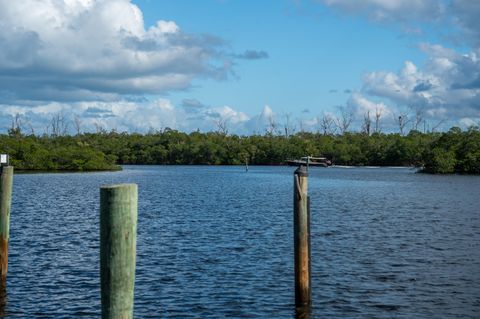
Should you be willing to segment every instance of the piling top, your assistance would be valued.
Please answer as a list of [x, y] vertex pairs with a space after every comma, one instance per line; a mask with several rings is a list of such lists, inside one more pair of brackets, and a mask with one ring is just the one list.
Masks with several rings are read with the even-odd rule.
[[13, 166], [0, 166], [0, 173], [11, 174], [13, 174], [13, 168], [14, 170]]
[[294, 174], [295, 174], [301, 177], [308, 177], [308, 172], [305, 166], [302, 165], [300, 166], [295, 170]]
[[104, 185], [100, 186], [100, 189], [115, 189], [122, 188], [137, 187], [137, 184], [133, 183], [126, 183], [122, 184], [114, 184]]

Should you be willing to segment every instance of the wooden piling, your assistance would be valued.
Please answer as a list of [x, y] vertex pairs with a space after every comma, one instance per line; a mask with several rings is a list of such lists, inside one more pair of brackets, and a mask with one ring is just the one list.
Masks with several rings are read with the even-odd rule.
[[311, 289], [310, 266], [310, 224], [308, 190], [308, 174], [307, 170], [304, 166], [300, 166], [294, 173], [294, 251], [295, 263], [294, 267], [295, 271], [295, 301], [296, 307], [304, 307], [311, 305]]
[[117, 319], [133, 318], [133, 308], [136, 256], [137, 211], [138, 193], [138, 188], [136, 184], [103, 185], [100, 189], [100, 268], [101, 288], [102, 318]]
[[13, 166], [1, 166], [0, 169], [1, 170], [0, 175], [0, 280], [4, 281], [7, 275], [8, 269], [8, 257], [9, 235], [10, 217], [11, 203], [13, 180]]

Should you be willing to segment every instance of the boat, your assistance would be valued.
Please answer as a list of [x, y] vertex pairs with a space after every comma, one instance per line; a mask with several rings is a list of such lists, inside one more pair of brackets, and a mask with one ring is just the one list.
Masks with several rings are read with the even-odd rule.
[[331, 161], [324, 157], [318, 157], [306, 156], [308, 157], [303, 157], [300, 159], [290, 160], [286, 160], [287, 165], [292, 166], [302, 166], [323, 167], [327, 167], [332, 165]]

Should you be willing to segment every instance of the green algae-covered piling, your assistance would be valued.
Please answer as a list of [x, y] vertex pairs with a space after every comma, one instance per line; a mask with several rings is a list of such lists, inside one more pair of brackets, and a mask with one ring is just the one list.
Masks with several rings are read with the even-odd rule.
[[138, 196], [138, 188], [136, 184], [103, 185], [100, 189], [100, 272], [101, 288], [102, 318], [118, 319], [133, 318], [133, 306], [136, 257], [137, 208]]
[[11, 202], [12, 193], [13, 177], [13, 166], [0, 166], [1, 173], [0, 174], [0, 272], [1, 280], [5, 280], [7, 274], [8, 268], [8, 257], [9, 235], [10, 218]]
[[308, 174], [307, 170], [304, 166], [300, 166], [294, 173], [294, 255], [295, 259], [294, 263], [295, 275], [295, 301], [296, 307], [302, 307], [309, 306], [311, 302], [311, 289], [310, 266], [310, 221], [309, 210], [308, 187]]

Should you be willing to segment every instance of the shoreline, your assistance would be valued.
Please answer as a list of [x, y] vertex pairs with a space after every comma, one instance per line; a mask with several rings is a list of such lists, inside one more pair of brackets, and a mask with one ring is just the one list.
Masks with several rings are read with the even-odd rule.
[[[20, 169], [15, 169], [15, 174], [54, 174], [85, 173], [114, 172], [119, 172], [124, 170], [123, 166], [168, 166], [175, 167], [173, 166], [208, 167], [241, 167], [239, 168], [245, 167], [245, 165], [239, 164], [124, 164], [116, 166], [119, 168], [111, 169], [85, 170], [64, 170]], [[417, 173], [432, 175], [450, 175], [473, 176], [480, 176], [479, 174], [465, 174], [454, 172], [456, 173], [434, 173], [426, 171], [418, 166], [389, 166], [357, 165], [333, 165], [326, 167], [311, 167], [314, 169], [326, 169], [330, 168], [343, 169], [357, 169], [361, 168], [374, 170], [377, 169], [403, 169], [416, 170]], [[293, 167], [286, 164], [249, 164], [248, 167]]]

